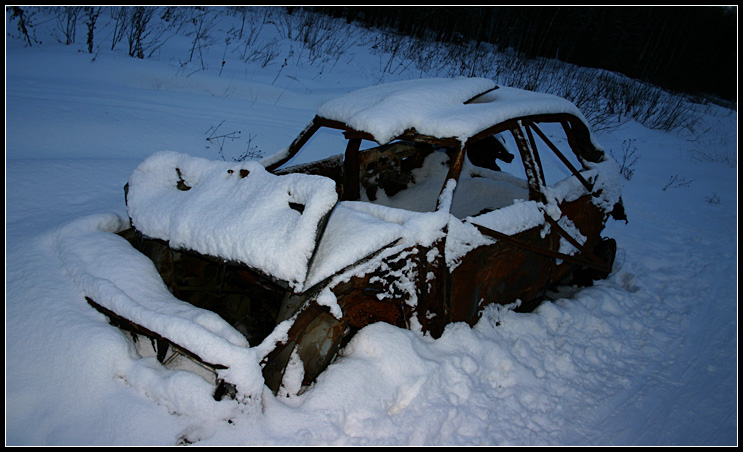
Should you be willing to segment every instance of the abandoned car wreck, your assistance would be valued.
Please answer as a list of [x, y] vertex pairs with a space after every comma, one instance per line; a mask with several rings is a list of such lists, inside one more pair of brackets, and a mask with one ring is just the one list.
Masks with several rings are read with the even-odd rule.
[[[550, 287], [575, 281], [605, 278], [611, 271], [617, 244], [601, 235], [609, 216], [623, 220], [618, 169], [593, 138], [585, 118], [571, 102], [554, 96], [498, 86], [486, 78], [411, 80], [366, 88], [327, 102], [288, 148], [259, 162], [212, 161], [168, 151], [152, 155], [133, 172], [126, 187], [126, 204], [132, 228], [119, 232], [135, 250], [152, 260], [169, 294], [118, 293], [114, 298], [103, 292], [86, 294], [89, 303], [134, 337], [148, 338], [160, 362], [170, 365], [183, 357], [206, 369], [217, 386], [215, 398], [254, 391], [244, 381], [250, 378], [242, 360], [259, 362], [263, 383], [276, 394], [295, 393], [312, 384], [357, 330], [378, 321], [438, 337], [452, 321], [474, 325], [487, 305], [494, 303], [532, 310]], [[345, 150], [309, 163], [291, 165], [292, 160], [320, 129], [342, 134], [347, 143]]]

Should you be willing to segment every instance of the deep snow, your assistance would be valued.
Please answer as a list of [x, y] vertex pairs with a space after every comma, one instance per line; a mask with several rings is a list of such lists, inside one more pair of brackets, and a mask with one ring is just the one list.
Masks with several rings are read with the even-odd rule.
[[[737, 445], [737, 112], [700, 107], [705, 124], [697, 135], [650, 130], [631, 120], [596, 134], [603, 147], [616, 153], [632, 138], [640, 156], [634, 176], [624, 183], [623, 196], [630, 223], [609, 222], [606, 235], [616, 238], [621, 251], [612, 276], [587, 289], [566, 288], [530, 315], [491, 307], [474, 328], [453, 323], [439, 340], [379, 323], [363, 329], [311, 389], [299, 397], [279, 398], [266, 389], [257, 403], [214, 402], [211, 385], [191, 372], [164, 369], [151, 357], [140, 357], [129, 340], [86, 304], [76, 276], [66, 273], [68, 259], [82, 259], [101, 270], [100, 284], [118, 277], [106, 274], [106, 264], [134, 262], [124, 246], [102, 246], [112, 234], [94, 232], [126, 219], [123, 186], [142, 161], [159, 150], [172, 150], [217, 161], [221, 157], [207, 132], [221, 123], [221, 132], [242, 131], [242, 139], [223, 143], [227, 161], [243, 152], [249, 135], [267, 155], [288, 145], [324, 102], [379, 80], [375, 58], [360, 51], [319, 76], [315, 68], [296, 65], [277, 78], [278, 66], [243, 65], [232, 71], [203, 71], [187, 77], [177, 62], [188, 52], [176, 42], [156, 60], [138, 60], [103, 50], [95, 57], [51, 42], [28, 48], [6, 38], [6, 445], [18, 445], [352, 445]], [[341, 140], [319, 136], [315, 154], [298, 156], [298, 162], [342, 152]], [[63, 237], [81, 237], [78, 248], [67, 249]]]

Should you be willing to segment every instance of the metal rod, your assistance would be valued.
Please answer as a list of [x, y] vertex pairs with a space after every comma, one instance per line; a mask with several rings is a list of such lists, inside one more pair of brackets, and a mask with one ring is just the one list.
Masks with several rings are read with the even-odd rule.
[[477, 224], [471, 223], [483, 234], [508, 242], [522, 249], [553, 258], [562, 260], [604, 272], [611, 272], [610, 266], [602, 261], [600, 264], [588, 259], [584, 259], [579, 256], [574, 256], [548, 249], [538, 247], [529, 243], [500, 232], [488, 228]]
[[580, 173], [564, 155], [548, 138], [537, 126], [535, 123], [532, 122], [527, 125], [534, 130], [539, 136], [557, 156], [570, 170], [579, 180], [582, 183], [589, 193], [591, 193], [593, 188], [591, 184], [587, 181], [585, 179]]

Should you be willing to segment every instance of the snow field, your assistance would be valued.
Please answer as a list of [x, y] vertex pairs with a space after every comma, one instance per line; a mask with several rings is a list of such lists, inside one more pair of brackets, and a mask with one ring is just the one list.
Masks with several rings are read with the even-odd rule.
[[[187, 77], [177, 69], [183, 49], [164, 50], [158, 60], [136, 60], [103, 51], [97, 58], [52, 43], [25, 49], [6, 39], [6, 445], [646, 445], [737, 445], [737, 170], [723, 161], [697, 160], [694, 153], [704, 149], [709, 155], [737, 156], [737, 112], [700, 108], [700, 118], [714, 127], [700, 136], [649, 130], [631, 120], [596, 136], [605, 149], [618, 151], [625, 139], [635, 138], [641, 156], [633, 179], [621, 181], [630, 224], [610, 222], [604, 234], [616, 239], [621, 249], [611, 278], [584, 289], [566, 288], [529, 315], [490, 307], [475, 328], [453, 323], [438, 340], [380, 323], [363, 329], [310, 390], [295, 398], [276, 397], [262, 387], [252, 362], [240, 371], [259, 399], [246, 403], [213, 401], [211, 385], [193, 373], [162, 368], [153, 358], [140, 356], [131, 341], [86, 303], [76, 276], [66, 273], [65, 260], [74, 259], [100, 271], [92, 286], [128, 279], [123, 274], [106, 274], [106, 262], [122, 263], [135, 258], [109, 242], [110, 232], [127, 219], [122, 187], [139, 164], [157, 151], [170, 150], [219, 161], [218, 149], [205, 140], [207, 130], [225, 120], [221, 130], [255, 134], [257, 144], [268, 154], [287, 146], [325, 101], [379, 81], [377, 57], [358, 51], [352, 64], [320, 76], [309, 66], [290, 67], [273, 85], [279, 66], [242, 68], [234, 72], [206, 71]], [[335, 137], [317, 137], [314, 154], [299, 156], [296, 163], [339, 152]], [[694, 183], [662, 190], [674, 174]], [[226, 143], [225, 161], [243, 153], [237, 143]], [[129, 284], [159, 284], [145, 271]]]

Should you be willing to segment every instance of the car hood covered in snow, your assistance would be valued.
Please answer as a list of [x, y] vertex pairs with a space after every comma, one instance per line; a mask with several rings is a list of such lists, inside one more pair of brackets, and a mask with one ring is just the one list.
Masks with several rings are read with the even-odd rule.
[[296, 290], [303, 286], [321, 226], [337, 202], [338, 198], [333, 181], [324, 177], [304, 174], [273, 175], [256, 162], [234, 163], [214, 161], [172, 152], [160, 152], [145, 160], [133, 173], [129, 179], [127, 193], [127, 209], [133, 225], [147, 237], [165, 240], [173, 248], [189, 249], [203, 254], [241, 263], [261, 271], [278, 280], [285, 281]]

